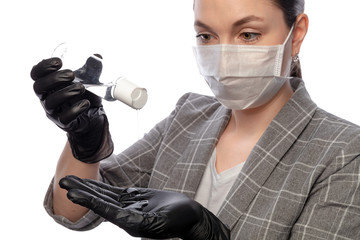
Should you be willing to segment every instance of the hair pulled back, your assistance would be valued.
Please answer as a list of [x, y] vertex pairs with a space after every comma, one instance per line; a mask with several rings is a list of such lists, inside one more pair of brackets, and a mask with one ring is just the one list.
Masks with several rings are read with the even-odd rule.
[[[290, 29], [295, 22], [298, 15], [304, 12], [305, 4], [305, 0], [271, 0], [273, 3], [281, 9], [284, 15], [285, 21]], [[302, 77], [300, 61], [296, 61], [298, 62], [293, 62], [291, 68], [291, 76], [293, 77], [297, 77], [301, 78]]]

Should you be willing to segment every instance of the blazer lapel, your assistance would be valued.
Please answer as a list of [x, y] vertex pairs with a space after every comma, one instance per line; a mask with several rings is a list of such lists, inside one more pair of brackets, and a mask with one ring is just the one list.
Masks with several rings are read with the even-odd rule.
[[252, 151], [245, 163], [242, 170], [227, 197], [218, 214], [220, 219], [232, 229], [237, 221], [247, 210], [252, 201], [284, 155], [296, 140], [311, 119], [317, 106], [312, 102], [301, 81], [294, 79], [292, 82], [297, 88], [293, 96], [271, 123]]
[[195, 130], [192, 139], [190, 139], [184, 150], [184, 153], [176, 164], [169, 176], [169, 178], [164, 187], [165, 190], [169, 190], [181, 192], [187, 195], [191, 198], [194, 198], [197, 189], [199, 185], [207, 164], [214, 149], [219, 137], [225, 128], [231, 116], [231, 111], [223, 107], [218, 106], [216, 110], [209, 119], [208, 119], [202, 124], [195, 126]]

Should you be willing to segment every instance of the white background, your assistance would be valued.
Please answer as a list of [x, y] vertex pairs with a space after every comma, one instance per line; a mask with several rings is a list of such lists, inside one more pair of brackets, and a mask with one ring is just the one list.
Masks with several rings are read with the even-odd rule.
[[[183, 94], [190, 91], [206, 94], [211, 94], [205, 82], [198, 73], [191, 48], [194, 43], [192, 0], [127, 0], [101, 1], [86, 0], [39, 1], [13, 0], [0, 2], [0, 48], [1, 114], [0, 121], [1, 133], [0, 216], [0, 239], [98, 239], [132, 239], [124, 231], [109, 223], [105, 223], [96, 229], [88, 232], [76, 232], [68, 230], [57, 224], [48, 216], [42, 206], [43, 197], [55, 170], [58, 157], [66, 140], [65, 134], [47, 119], [39, 102], [32, 89], [33, 82], [29, 75], [32, 66], [44, 58], [48, 58], [56, 45], [62, 42], [78, 41], [96, 47], [108, 63], [103, 68], [113, 77], [125, 75], [132, 81], [147, 88], [149, 95], [148, 103], [139, 113], [119, 102], [113, 103], [104, 103], [109, 119], [111, 130], [116, 147], [115, 152], [121, 151], [171, 112], [178, 98]], [[355, 0], [315, 0], [306, 2], [306, 11], [310, 19], [310, 29], [300, 54], [305, 83], [314, 101], [321, 107], [332, 113], [360, 125], [359, 100], [360, 81], [359, 76], [360, 61], [359, 26], [359, 3]], [[115, 80], [109, 77], [109, 81]]]

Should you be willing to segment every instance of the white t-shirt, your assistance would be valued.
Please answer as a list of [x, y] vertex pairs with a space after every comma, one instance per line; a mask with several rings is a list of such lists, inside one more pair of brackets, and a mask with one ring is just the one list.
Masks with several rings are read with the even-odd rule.
[[214, 214], [217, 214], [228, 193], [233, 185], [236, 179], [242, 168], [244, 163], [239, 164], [232, 168], [226, 170], [218, 174], [215, 167], [216, 155], [216, 149], [214, 149], [210, 160], [208, 163], [205, 171], [194, 199], [205, 207]]

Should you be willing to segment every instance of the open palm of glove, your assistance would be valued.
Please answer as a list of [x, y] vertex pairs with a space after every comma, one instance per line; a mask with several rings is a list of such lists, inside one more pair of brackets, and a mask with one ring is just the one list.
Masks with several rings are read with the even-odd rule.
[[73, 176], [68, 176], [60, 180], [60, 186], [68, 190], [68, 198], [75, 203], [90, 209], [102, 217], [123, 229], [133, 236], [157, 239], [171, 238], [178, 237], [183, 239], [202, 240], [221, 240], [230, 239], [230, 233], [227, 227], [214, 215], [198, 203], [192, 200], [183, 194], [174, 192], [142, 188], [120, 188], [96, 181], [87, 179], [83, 179]]
[[[73, 71], [69, 70], [59, 70], [62, 66], [62, 61], [58, 58], [50, 58], [40, 62], [31, 69], [31, 78], [35, 81], [33, 85], [34, 90], [39, 98], [48, 118], [52, 121], [59, 127], [68, 133], [68, 137], [74, 157], [84, 162], [89, 163], [95, 162], [104, 158], [111, 154], [113, 149], [113, 144], [108, 129], [108, 122], [103, 108], [101, 99], [84, 88], [83, 84], [73, 82], [75, 75]], [[88, 71], [93, 77], [98, 78], [101, 73], [101, 68], [97, 71]], [[87, 66], [88, 62], [83, 66]]]

